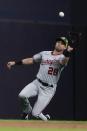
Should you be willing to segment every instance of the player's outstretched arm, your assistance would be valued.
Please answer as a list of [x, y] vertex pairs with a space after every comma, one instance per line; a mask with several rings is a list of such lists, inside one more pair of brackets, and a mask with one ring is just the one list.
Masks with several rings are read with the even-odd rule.
[[9, 61], [7, 64], [7, 68], [10, 69], [11, 69], [12, 66], [19, 65], [28, 65], [33, 64], [33, 58], [25, 58], [27, 59], [23, 59], [20, 61]]

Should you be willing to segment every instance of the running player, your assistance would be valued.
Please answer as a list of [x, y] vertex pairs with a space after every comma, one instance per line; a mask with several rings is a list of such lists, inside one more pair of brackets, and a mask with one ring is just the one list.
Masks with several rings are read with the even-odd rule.
[[[45, 121], [47, 121], [49, 117], [49, 115], [45, 115], [42, 113], [43, 111], [49, 103], [54, 95], [56, 90], [58, 79], [59, 81], [60, 75], [61, 73], [66, 66], [69, 60], [71, 54], [73, 50], [73, 48], [68, 45], [68, 40], [64, 37], [60, 37], [59, 39], [58, 37], [55, 43], [55, 46], [53, 51], [43, 51], [35, 55], [31, 58], [22, 59], [21, 61], [11, 61], [7, 63], [7, 66], [10, 70], [12, 66], [17, 65], [23, 65], [21, 64], [28, 65], [33, 64], [38, 62], [40, 63], [40, 67], [35, 80], [24, 87], [24, 89], [20, 92], [19, 97], [21, 99], [22, 103], [22, 109], [23, 113], [22, 118], [25, 119], [27, 118], [28, 114], [32, 113], [33, 116], [37, 118], [39, 118]], [[29, 100], [30, 97], [35, 97], [33, 96], [38, 96], [36, 101], [32, 109]]]

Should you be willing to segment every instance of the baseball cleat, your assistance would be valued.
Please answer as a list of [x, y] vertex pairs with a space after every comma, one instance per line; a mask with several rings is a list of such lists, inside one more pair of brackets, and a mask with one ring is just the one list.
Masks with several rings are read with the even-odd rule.
[[24, 113], [22, 114], [21, 115], [21, 119], [24, 120], [28, 120], [28, 114]]
[[25, 118], [25, 120], [28, 120], [28, 113]]
[[50, 120], [50, 116], [51, 115], [47, 114], [45, 115], [48, 120]]

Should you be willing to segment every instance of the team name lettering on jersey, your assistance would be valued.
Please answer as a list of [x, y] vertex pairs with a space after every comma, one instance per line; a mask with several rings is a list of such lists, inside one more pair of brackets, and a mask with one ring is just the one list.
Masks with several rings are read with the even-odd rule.
[[44, 65], [44, 64], [47, 65], [45, 64], [49, 65], [53, 64], [57, 64], [57, 60], [53, 59], [55, 60], [42, 60], [41, 64]]

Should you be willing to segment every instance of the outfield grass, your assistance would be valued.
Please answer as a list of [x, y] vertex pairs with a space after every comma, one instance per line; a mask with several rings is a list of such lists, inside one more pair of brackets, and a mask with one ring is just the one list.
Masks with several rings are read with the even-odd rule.
[[43, 129], [39, 128], [27, 128], [13, 127], [0, 127], [0, 131], [87, 131], [87, 129], [82, 129], [84, 128], [80, 129], [78, 129], [72, 128], [74, 129], [68, 128], [64, 128], [52, 129], [48, 128], [50, 129], [42, 128]]

